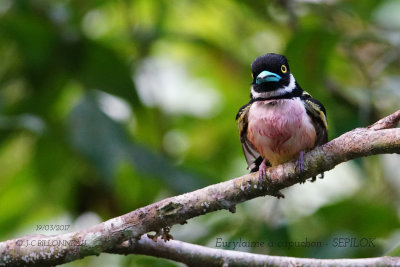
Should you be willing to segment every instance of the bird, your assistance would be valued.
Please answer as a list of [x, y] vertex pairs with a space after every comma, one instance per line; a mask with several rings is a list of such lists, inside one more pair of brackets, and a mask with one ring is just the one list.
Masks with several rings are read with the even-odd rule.
[[[321, 102], [314, 98], [300, 87], [290, 70], [287, 58], [283, 55], [273, 53], [269, 53], [256, 58], [251, 65], [252, 77], [250, 97], [250, 101], [240, 108], [236, 116], [241, 144], [250, 172], [259, 171], [259, 179], [261, 180], [265, 177], [267, 169], [279, 165], [288, 161], [296, 159], [296, 165], [301, 173], [304, 169], [303, 162], [304, 152], [312, 149], [317, 146], [327, 143], [328, 139], [328, 127], [325, 108]], [[316, 181], [314, 176], [311, 181]]]

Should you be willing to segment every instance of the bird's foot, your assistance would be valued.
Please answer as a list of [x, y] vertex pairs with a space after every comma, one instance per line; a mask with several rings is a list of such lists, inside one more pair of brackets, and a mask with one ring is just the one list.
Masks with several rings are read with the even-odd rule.
[[[304, 151], [300, 151], [299, 155], [296, 161], [296, 166], [295, 164], [297, 171], [298, 169], [299, 174], [299, 178], [301, 178], [301, 174], [304, 170]], [[303, 178], [302, 178], [300, 182], [300, 184], [305, 183], [307, 179]]]
[[304, 151], [300, 151], [298, 159], [296, 161], [296, 168], [298, 169], [299, 173], [303, 172], [304, 170]]
[[266, 171], [268, 168], [266, 165], [266, 159], [263, 159], [263, 160], [259, 167], [259, 182], [261, 185], [266, 175]]

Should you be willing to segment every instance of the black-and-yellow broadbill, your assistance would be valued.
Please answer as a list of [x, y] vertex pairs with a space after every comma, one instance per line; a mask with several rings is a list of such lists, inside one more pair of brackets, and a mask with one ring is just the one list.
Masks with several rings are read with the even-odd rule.
[[242, 107], [235, 117], [238, 123], [240, 138], [248, 167], [253, 172], [259, 170], [259, 179], [263, 178], [269, 166], [275, 166], [297, 158], [296, 164], [302, 172], [303, 168], [303, 156], [304, 152], [328, 141], [328, 129], [325, 109], [321, 102], [315, 99], [300, 87], [291, 73], [288, 61], [284, 55], [269, 53], [255, 59], [251, 66], [253, 80], [251, 86], [250, 102]]

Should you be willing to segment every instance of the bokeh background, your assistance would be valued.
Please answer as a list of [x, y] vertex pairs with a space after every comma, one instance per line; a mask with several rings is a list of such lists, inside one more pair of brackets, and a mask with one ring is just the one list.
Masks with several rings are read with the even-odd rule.
[[[66, 232], [38, 231], [36, 226], [46, 224], [71, 224], [69, 231], [78, 230], [162, 199], [236, 177], [247, 173], [234, 117], [239, 108], [249, 100], [250, 66], [255, 57], [270, 52], [281, 53], [288, 57], [292, 72], [301, 86], [324, 104], [327, 110], [330, 140], [355, 127], [365, 126], [400, 108], [400, 2], [393, 0], [381, 1], [369, 0], [357, 1], [333, 0], [239, 1], [217, 0], [190, 1], [106, 0], [36, 0], [26, 1], [0, 0], [0, 239], [5, 240], [28, 234], [54, 234]], [[261, 198], [238, 205], [236, 214], [220, 211], [190, 220], [188, 224], [171, 228], [175, 239], [215, 247], [217, 237], [224, 241], [295, 242], [308, 240], [326, 243], [322, 248], [290, 248], [284, 245], [265, 248], [240, 248], [240, 250], [273, 255], [325, 258], [400, 255], [399, 242], [400, 159], [398, 155], [385, 155], [358, 159], [338, 166], [315, 183], [307, 183], [284, 190], [285, 199]], [[65, 266], [177, 266], [174, 262], [143, 256], [123, 256], [103, 254], [71, 263]], [[334, 247], [335, 238], [375, 238], [373, 247]]]

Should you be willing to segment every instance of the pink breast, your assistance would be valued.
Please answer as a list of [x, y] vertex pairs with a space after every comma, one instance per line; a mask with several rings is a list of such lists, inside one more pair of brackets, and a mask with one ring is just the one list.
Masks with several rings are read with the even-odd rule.
[[316, 136], [315, 130], [308, 116], [302, 103], [298, 100], [269, 100], [256, 102], [251, 106], [249, 116], [248, 139], [262, 156], [270, 161], [273, 166], [280, 164], [293, 158], [302, 150], [314, 147]]

